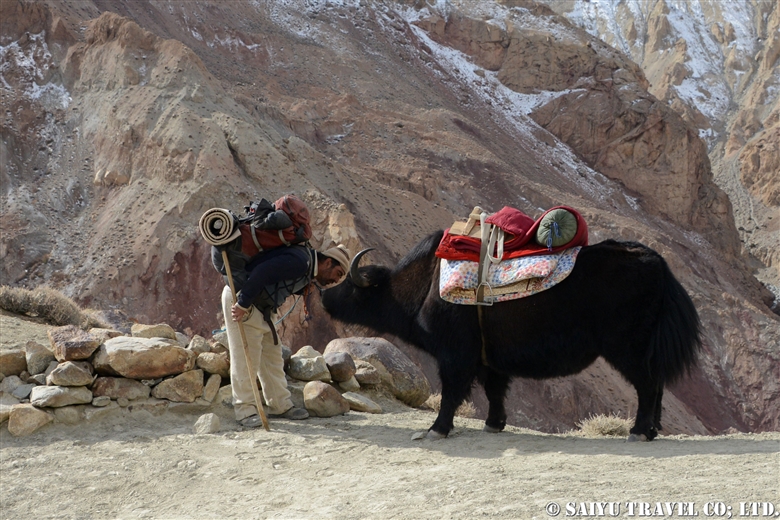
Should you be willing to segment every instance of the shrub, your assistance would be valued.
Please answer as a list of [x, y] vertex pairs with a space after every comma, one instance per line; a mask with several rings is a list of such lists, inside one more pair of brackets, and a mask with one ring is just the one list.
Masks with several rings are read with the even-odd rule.
[[16, 314], [38, 317], [53, 325], [67, 325], [71, 324], [85, 328], [106, 326], [89, 313], [82, 310], [75, 302], [58, 291], [47, 287], [41, 287], [31, 290], [6, 286], [0, 286], [0, 308]]
[[577, 424], [584, 435], [593, 437], [602, 436], [612, 436], [627, 437], [632, 424], [630, 420], [621, 417], [615, 414], [607, 416], [603, 414], [592, 415], [587, 419]]
[[[456, 416], [467, 418], [474, 418], [476, 415], [476, 410], [472, 402], [466, 401], [459, 406], [455, 413]], [[441, 402], [441, 394], [437, 393], [432, 395], [423, 403], [422, 408], [429, 409], [436, 412], [440, 412]]]

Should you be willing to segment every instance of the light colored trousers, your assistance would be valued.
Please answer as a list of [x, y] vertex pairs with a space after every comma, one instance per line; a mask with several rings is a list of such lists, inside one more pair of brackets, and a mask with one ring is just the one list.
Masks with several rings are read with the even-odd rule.
[[[261, 312], [254, 307], [251, 315], [243, 324], [252, 366], [251, 374], [256, 374], [260, 381], [264, 400], [269, 409], [269, 414], [281, 414], [293, 407], [290, 391], [287, 389], [281, 345], [274, 345], [272, 332], [269, 326], [264, 320]], [[255, 382], [255, 377], [250, 378], [238, 323], [232, 320], [231, 311], [233, 300], [230, 288], [226, 285], [222, 294], [222, 306], [228, 338], [230, 358], [230, 370], [234, 410], [236, 420], [241, 420], [257, 413], [252, 386]]]

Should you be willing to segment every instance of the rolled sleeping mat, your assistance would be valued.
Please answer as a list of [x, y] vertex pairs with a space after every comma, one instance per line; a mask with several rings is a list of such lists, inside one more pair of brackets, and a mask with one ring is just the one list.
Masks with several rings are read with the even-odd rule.
[[536, 240], [539, 245], [544, 246], [551, 250], [551, 249], [562, 246], [570, 242], [575, 237], [578, 227], [577, 219], [575, 215], [569, 211], [559, 208], [548, 212], [542, 219], [537, 229], [536, 236]]
[[240, 236], [240, 232], [237, 220], [229, 210], [218, 208], [213, 208], [206, 211], [199, 220], [199, 229], [204, 239], [210, 244], [214, 246], [224, 245], [234, 240]]

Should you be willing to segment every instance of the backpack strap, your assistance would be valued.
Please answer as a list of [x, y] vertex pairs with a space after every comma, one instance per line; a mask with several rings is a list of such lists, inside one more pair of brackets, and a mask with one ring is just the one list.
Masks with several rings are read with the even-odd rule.
[[263, 252], [263, 249], [258, 240], [256, 234], [256, 232], [255, 228], [250, 226], [250, 233], [254, 243], [259, 252]]

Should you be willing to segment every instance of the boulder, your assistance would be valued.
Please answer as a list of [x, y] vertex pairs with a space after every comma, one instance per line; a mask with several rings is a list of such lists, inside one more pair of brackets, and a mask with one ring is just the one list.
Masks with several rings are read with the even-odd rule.
[[31, 384], [23, 384], [15, 388], [11, 393], [12, 396], [18, 399], [25, 399], [29, 397], [32, 390], [38, 385], [30, 383]]
[[323, 356], [324, 358], [333, 380], [339, 382], [344, 382], [350, 380], [354, 375], [356, 371], [356, 367], [353, 359], [347, 352], [332, 352]]
[[13, 406], [9, 416], [8, 429], [12, 436], [23, 436], [31, 434], [45, 425], [54, 420], [54, 416], [50, 413], [38, 409], [31, 404], [21, 404]]
[[4, 392], [0, 392], [0, 424], [8, 420], [12, 407], [19, 404], [19, 400], [11, 395]]
[[148, 398], [151, 392], [151, 388], [138, 381], [132, 379], [111, 377], [98, 377], [93, 384], [92, 389], [94, 396], [105, 396], [115, 400], [122, 398], [129, 400], [142, 399]]
[[318, 381], [331, 382], [331, 376], [324, 357], [310, 346], [304, 346], [297, 352], [290, 357], [289, 369], [288, 372], [290, 377], [303, 381]]
[[352, 391], [356, 391], [360, 389], [360, 385], [354, 375], [349, 380], [340, 382], [339, 381], [338, 385], [342, 390], [348, 392]]
[[198, 369], [185, 372], [173, 378], [165, 380], [160, 383], [152, 389], [152, 396], [159, 399], [165, 399], [175, 402], [183, 402], [192, 403], [203, 394], [204, 381], [203, 370]]
[[219, 432], [221, 426], [219, 418], [215, 413], [208, 413], [199, 417], [193, 428], [195, 434], [207, 434]]
[[77, 424], [82, 421], [84, 414], [84, 405], [74, 405], [72, 406], [67, 406], [53, 409], [55, 422], [70, 425]]
[[136, 379], [152, 379], [181, 373], [194, 369], [197, 353], [172, 344], [163, 339], [156, 338], [128, 337], [123, 336], [110, 339], [100, 346], [93, 361], [94, 367], [98, 374], [113, 376], [120, 375], [124, 377]]
[[55, 360], [55, 357], [49, 348], [34, 341], [28, 341], [25, 346], [24, 350], [25, 354], [27, 370], [30, 374], [35, 375], [43, 373], [51, 362]]
[[92, 402], [93, 396], [92, 392], [85, 387], [41, 386], [36, 386], [32, 391], [30, 395], [30, 403], [35, 406], [40, 408], [47, 407], [54, 408], [77, 404], [87, 404]]
[[372, 364], [367, 361], [361, 360], [355, 360], [356, 368], [355, 378], [360, 385], [369, 386], [375, 386], [381, 384], [381, 378], [378, 371]]
[[228, 385], [223, 386], [218, 390], [216, 399], [218, 403], [231, 407], [233, 406], [232, 385], [228, 384]]
[[210, 403], [214, 400], [219, 390], [221, 384], [222, 378], [219, 374], [211, 374], [208, 378], [206, 383], [203, 389], [202, 398]]
[[228, 352], [217, 353], [209, 352], [204, 352], [197, 355], [196, 366], [201, 369], [210, 374], [217, 374], [224, 378], [230, 378], [230, 361]]
[[376, 403], [370, 399], [360, 394], [353, 392], [345, 392], [342, 396], [349, 404], [351, 410], [376, 414], [382, 413], [382, 408]]
[[0, 372], [6, 376], [16, 375], [17, 376], [27, 369], [26, 355], [24, 349], [21, 345], [19, 345], [12, 347], [0, 347]]
[[48, 385], [59, 386], [67, 386], [74, 387], [91, 385], [96, 377], [93, 374], [92, 366], [87, 362], [77, 362], [67, 361], [62, 363], [56, 368], [45, 378]]
[[131, 332], [132, 337], [141, 338], [167, 338], [178, 342], [176, 334], [173, 328], [166, 324], [157, 324], [153, 325], [137, 324], [138, 323], [132, 325]]
[[190, 341], [187, 347], [190, 350], [199, 354], [201, 353], [210, 352], [211, 348], [209, 344], [206, 339], [199, 335], [194, 335]]
[[182, 348], [187, 348], [191, 340], [190, 338], [183, 333], [176, 331], [175, 333], [176, 339], [180, 346], [184, 347]]
[[321, 381], [309, 381], [304, 388], [304, 405], [311, 415], [318, 417], [330, 417], [343, 414], [349, 411], [350, 407], [349, 403], [344, 399], [338, 391], [330, 385]]
[[330, 341], [325, 350], [325, 354], [336, 352], [348, 352], [353, 358], [370, 362], [379, 373], [382, 385], [387, 387], [395, 397], [410, 406], [415, 407], [419, 406], [429, 397], [431, 392], [430, 385], [422, 370], [418, 367], [404, 354], [390, 342], [382, 338], [341, 338]]
[[212, 351], [216, 345], [221, 345], [226, 348], [229, 346], [228, 339], [227, 330], [222, 330], [212, 336]]
[[0, 392], [3, 392], [9, 394], [13, 393], [17, 388], [25, 384], [18, 375], [12, 375], [4, 378], [2, 382], [0, 382]]
[[74, 325], [66, 325], [68, 326], [57, 327], [48, 331], [48, 336], [50, 340], [55, 358], [61, 362], [66, 361], [81, 360], [88, 359], [100, 345], [98, 339]]
[[123, 333], [117, 330], [112, 329], [100, 328], [91, 328], [88, 332], [99, 341], [100, 345], [106, 341], [111, 338], [118, 337], [123, 335]]
[[108, 406], [111, 402], [111, 398], [107, 396], [97, 396], [99, 397], [94, 397], [91, 404], [95, 407], [103, 407]]

